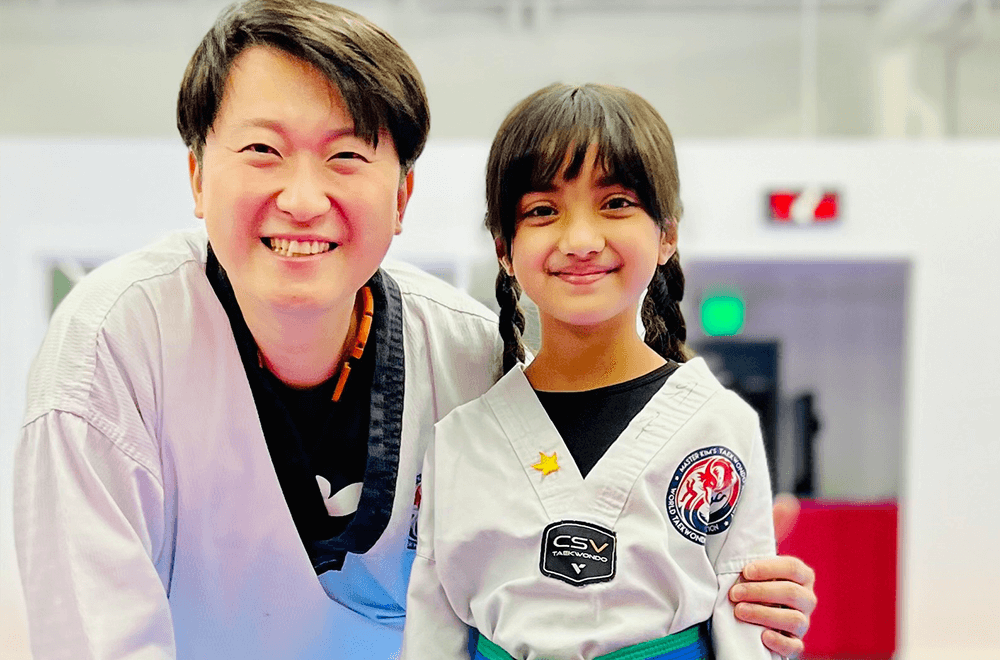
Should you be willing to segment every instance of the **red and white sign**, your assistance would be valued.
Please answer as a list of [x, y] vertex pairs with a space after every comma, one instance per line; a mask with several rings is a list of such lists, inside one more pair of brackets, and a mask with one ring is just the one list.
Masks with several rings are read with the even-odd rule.
[[805, 225], [834, 223], [840, 219], [840, 204], [839, 195], [836, 191], [824, 190], [817, 188], [807, 188], [799, 190], [781, 190], [768, 192], [768, 216], [770, 221], [779, 224], [801, 224]]

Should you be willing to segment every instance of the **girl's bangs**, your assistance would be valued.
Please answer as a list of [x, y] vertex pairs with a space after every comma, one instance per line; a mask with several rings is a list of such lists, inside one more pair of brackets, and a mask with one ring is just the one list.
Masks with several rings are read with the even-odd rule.
[[597, 162], [610, 180], [635, 192], [648, 213], [654, 217], [659, 216], [659, 209], [651, 183], [647, 174], [642, 153], [633, 137], [633, 129], [624, 108], [618, 107], [606, 97], [599, 97], [584, 87], [561, 93], [560, 103], [541, 103], [539, 116], [526, 123], [530, 128], [524, 140], [519, 165], [511, 170], [522, 170], [509, 183], [508, 191], [517, 199], [529, 192], [550, 190], [559, 176], [566, 180], [573, 180], [578, 176], [585, 162], [587, 151], [591, 144], [597, 144]]

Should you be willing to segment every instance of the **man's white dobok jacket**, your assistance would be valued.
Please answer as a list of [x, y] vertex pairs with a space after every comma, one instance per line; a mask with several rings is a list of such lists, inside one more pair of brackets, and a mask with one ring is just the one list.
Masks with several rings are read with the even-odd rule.
[[398, 437], [385, 440], [388, 489], [361, 495], [392, 503], [388, 525], [368, 553], [348, 556], [343, 569], [318, 578], [298, 534], [275, 475], [230, 322], [205, 273], [207, 238], [203, 231], [180, 233], [100, 267], [78, 285], [58, 309], [30, 374], [27, 411], [16, 455], [15, 504], [16, 547], [26, 597], [32, 646], [37, 658], [269, 658], [386, 659], [398, 653], [414, 542], [410, 535], [421, 462], [435, 422], [457, 405], [481, 395], [497, 378], [500, 347], [495, 316], [463, 294], [412, 267], [386, 265], [383, 271], [399, 290], [394, 303], [401, 321], [394, 340], [402, 349], [404, 365], [396, 364], [404, 391], [403, 410], [384, 411], [402, 418]]

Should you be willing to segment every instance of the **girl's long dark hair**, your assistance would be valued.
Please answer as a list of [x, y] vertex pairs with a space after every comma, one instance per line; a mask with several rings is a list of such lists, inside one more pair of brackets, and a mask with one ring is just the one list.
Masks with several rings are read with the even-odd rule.
[[[486, 225], [509, 257], [517, 222], [517, 205], [525, 193], [548, 189], [560, 174], [567, 181], [577, 177], [584, 163], [589, 146], [596, 143], [598, 164], [613, 181], [635, 192], [642, 206], [663, 231], [675, 231], [682, 212], [677, 164], [672, 137], [666, 124], [649, 102], [627, 89], [595, 84], [581, 85], [554, 84], [539, 90], [519, 103], [507, 116], [493, 141], [487, 165], [487, 202]], [[648, 289], [641, 311], [646, 343], [666, 358], [681, 362], [687, 360], [686, 325], [679, 307], [684, 291], [684, 278], [676, 252], [666, 264], [658, 267]], [[525, 357], [521, 337], [524, 330], [524, 316], [518, 304], [520, 286], [501, 266], [496, 283], [496, 295], [500, 308], [500, 330], [504, 343], [504, 373]]]

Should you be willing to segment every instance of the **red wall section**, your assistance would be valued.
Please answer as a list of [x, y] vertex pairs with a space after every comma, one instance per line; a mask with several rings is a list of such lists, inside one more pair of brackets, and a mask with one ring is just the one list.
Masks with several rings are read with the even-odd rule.
[[891, 658], [896, 648], [897, 540], [898, 509], [895, 502], [860, 503], [814, 500], [803, 500], [800, 515], [790, 534], [779, 545], [779, 553], [798, 556], [815, 569], [818, 605], [805, 638], [805, 658], [841, 658], [855, 660], [878, 660]]

